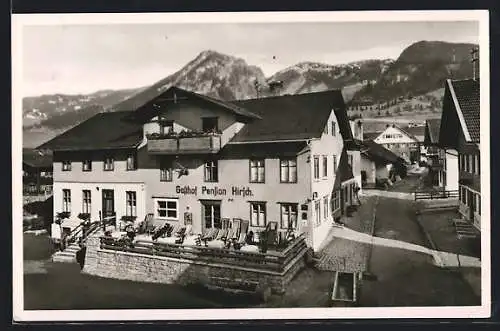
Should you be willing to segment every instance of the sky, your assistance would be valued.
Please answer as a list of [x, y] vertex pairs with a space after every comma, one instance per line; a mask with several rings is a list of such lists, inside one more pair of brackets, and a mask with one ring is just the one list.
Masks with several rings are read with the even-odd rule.
[[23, 92], [24, 96], [59, 93], [69, 94], [90, 93], [105, 89], [120, 89], [147, 86], [177, 71], [203, 51], [209, 49], [242, 58], [250, 65], [259, 66], [267, 76], [299, 62], [307, 61], [338, 64], [367, 59], [396, 59], [404, 48], [417, 41], [432, 40], [478, 43], [479, 29], [477, 22], [377, 22], [261, 23], [139, 24], [76, 25], [44, 25], [23, 27], [22, 40]]

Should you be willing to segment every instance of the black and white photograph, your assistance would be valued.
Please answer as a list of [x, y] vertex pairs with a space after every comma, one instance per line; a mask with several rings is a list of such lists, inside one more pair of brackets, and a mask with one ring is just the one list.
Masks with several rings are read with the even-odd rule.
[[390, 318], [477, 318], [490, 316], [490, 285], [489, 25], [487, 11], [455, 11], [81, 14], [16, 14], [12, 15], [13, 139], [13, 319], [17, 321], [84, 321]]

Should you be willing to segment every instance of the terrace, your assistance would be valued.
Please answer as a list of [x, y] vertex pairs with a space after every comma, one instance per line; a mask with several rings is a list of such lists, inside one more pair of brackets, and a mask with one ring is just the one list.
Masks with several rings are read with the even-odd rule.
[[221, 132], [206, 132], [184, 131], [179, 133], [173, 133], [163, 134], [155, 133], [147, 135], [148, 143], [148, 152], [152, 154], [166, 155], [175, 154], [189, 154], [206, 153], [211, 154], [219, 152], [221, 148]]

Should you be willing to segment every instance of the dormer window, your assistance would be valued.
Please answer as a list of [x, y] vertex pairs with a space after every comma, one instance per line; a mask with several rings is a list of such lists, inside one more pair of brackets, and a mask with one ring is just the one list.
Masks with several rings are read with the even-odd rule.
[[63, 160], [62, 163], [62, 171], [71, 171], [71, 161], [67, 160]]
[[333, 120], [331, 123], [331, 135], [334, 136], [336, 135], [336, 124]]
[[106, 157], [104, 160], [104, 171], [113, 171], [114, 169], [114, 159], [111, 157]]
[[137, 168], [137, 160], [135, 154], [132, 153], [127, 156], [127, 170], [136, 170]]
[[92, 169], [92, 161], [89, 159], [85, 160], [83, 160], [82, 165], [82, 171], [91, 171]]
[[205, 132], [217, 132], [219, 131], [218, 124], [218, 117], [203, 117], [202, 120], [202, 131]]
[[164, 135], [165, 134], [169, 134], [174, 132], [174, 122], [169, 120], [161, 120], [159, 121], [160, 129], [160, 134]]

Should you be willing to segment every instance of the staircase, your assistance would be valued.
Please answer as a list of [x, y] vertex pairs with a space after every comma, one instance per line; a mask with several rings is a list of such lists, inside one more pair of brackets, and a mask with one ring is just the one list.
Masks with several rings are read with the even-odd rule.
[[54, 262], [58, 262], [73, 263], [77, 262], [76, 257], [77, 252], [82, 248], [77, 244], [75, 243], [71, 243], [64, 251], [59, 251], [53, 254], [52, 257], [52, 261]]

